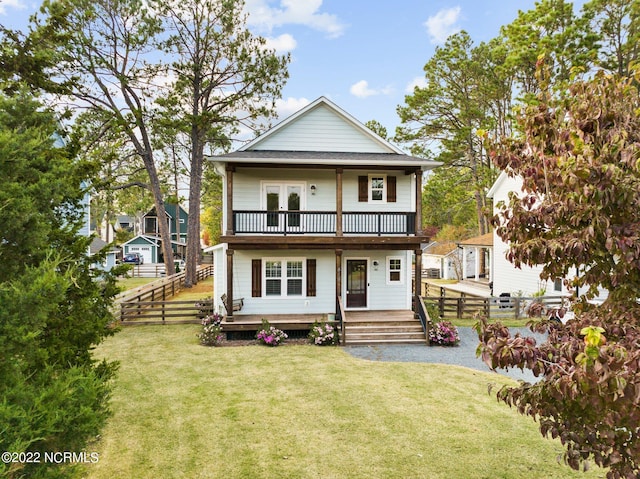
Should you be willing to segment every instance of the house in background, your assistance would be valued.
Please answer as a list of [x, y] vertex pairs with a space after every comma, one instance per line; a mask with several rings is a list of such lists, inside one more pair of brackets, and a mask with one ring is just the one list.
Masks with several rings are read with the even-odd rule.
[[[522, 268], [517, 268], [505, 258], [510, 246], [505, 242], [494, 232], [493, 278], [493, 286], [495, 294], [508, 293], [512, 295], [523, 294], [527, 296], [543, 291], [550, 296], [568, 296], [572, 294], [563, 283], [565, 278], [559, 278], [544, 281], [539, 278], [542, 271], [542, 265], [530, 267], [523, 264]], [[489, 191], [487, 196], [493, 200], [494, 214], [498, 214], [497, 204], [502, 201], [509, 203], [508, 192], [522, 193], [523, 180], [519, 177], [511, 177], [503, 170]], [[594, 298], [595, 303], [603, 301], [608, 295], [607, 290], [600, 290], [598, 297]]]
[[115, 248], [109, 246], [105, 241], [98, 237], [94, 237], [90, 245], [90, 256], [93, 256], [99, 253], [103, 252], [103, 250], [107, 248], [105, 260], [99, 263], [95, 263], [95, 268], [101, 269], [107, 271], [116, 265], [116, 261], [119, 251]]
[[[437, 278], [458, 280], [462, 280], [462, 249], [454, 242], [434, 242], [423, 248], [423, 262], [422, 260], [423, 271], [438, 271]], [[435, 277], [435, 275], [428, 275]]]
[[[516, 268], [506, 257], [509, 247], [494, 231], [493, 236], [493, 288], [495, 295], [507, 293], [511, 295], [519, 295], [530, 296], [545, 289], [547, 295], [565, 295], [569, 294], [562, 282], [562, 278], [555, 281], [541, 281], [540, 276], [542, 266], [531, 267], [524, 265], [520, 268]], [[508, 204], [510, 192], [520, 193], [522, 189], [522, 179], [518, 177], [512, 178], [503, 170], [486, 195], [493, 200], [494, 214], [498, 214], [497, 204], [502, 201]]]
[[[180, 243], [186, 243], [188, 218], [188, 213], [179, 205], [171, 203], [164, 203], [166, 215], [165, 221], [167, 221], [170, 231], [172, 242]], [[142, 235], [153, 236], [159, 236], [158, 217], [155, 207], [152, 207], [147, 213], [143, 215], [142, 222]]]
[[[429, 240], [422, 234], [421, 215], [422, 173], [437, 166], [438, 162], [410, 156], [377, 135], [326, 98], [321, 97], [235, 152], [211, 158], [223, 178], [223, 234], [220, 245], [213, 248], [216, 273], [214, 280], [215, 306], [227, 315], [226, 321], [270, 315], [307, 315], [326, 320], [339, 313], [339, 304], [343, 305], [347, 317], [357, 312], [379, 312], [378, 319], [391, 315], [390, 311], [401, 312], [412, 318], [412, 272], [420, 280], [422, 255], [421, 244]], [[233, 311], [233, 299], [244, 298], [241, 309]]]
[[[135, 252], [139, 253], [143, 256], [145, 264], [164, 262], [158, 225], [158, 216], [154, 207], [145, 214], [142, 219], [142, 232], [122, 245], [124, 255]], [[174, 257], [181, 258], [185, 258], [188, 217], [188, 214], [181, 206], [169, 203], [165, 203], [166, 215], [165, 220], [168, 224], [171, 235], [171, 241]]]
[[462, 279], [473, 279], [476, 281], [484, 280], [486, 282], [490, 282], [493, 276], [492, 271], [493, 241], [494, 243], [493, 232], [474, 237], [456, 243], [462, 250]]

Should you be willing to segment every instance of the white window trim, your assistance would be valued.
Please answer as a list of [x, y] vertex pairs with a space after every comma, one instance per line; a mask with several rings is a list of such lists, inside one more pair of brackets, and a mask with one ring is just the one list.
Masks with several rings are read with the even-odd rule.
[[[298, 298], [305, 298], [307, 289], [306, 286], [307, 282], [306, 279], [307, 273], [306, 262], [306, 258], [300, 257], [267, 257], [262, 259], [262, 294], [262, 298], [267, 299]], [[300, 295], [287, 295], [287, 278], [286, 274], [287, 270], [287, 262], [294, 262], [292, 261], [302, 262], [302, 286]], [[281, 274], [280, 278], [281, 288], [280, 287], [281, 295], [267, 295], [267, 290], [266, 285], [267, 281], [266, 270], [266, 262], [270, 261], [277, 261], [281, 262]], [[267, 278], [273, 280], [274, 278]]]
[[[385, 261], [386, 265], [385, 269], [386, 271], [386, 285], [400, 285], [404, 284], [405, 259], [401, 256], [387, 256]], [[400, 260], [400, 270], [392, 270], [399, 272], [399, 280], [393, 281], [390, 279], [391, 267], [391, 260]]]
[[266, 188], [269, 186], [275, 186], [280, 187], [281, 200], [281, 206], [286, 203], [286, 186], [297, 186], [301, 188], [300, 199], [300, 211], [306, 211], [306, 182], [292, 181], [265, 180], [261, 180], [260, 185], [260, 208], [263, 212], [267, 210], [266, 197]]
[[[368, 174], [368, 203], [377, 204], [383, 204], [387, 203], [387, 174]], [[373, 200], [372, 197], [373, 188], [372, 187], [372, 178], [383, 178], [382, 199], [380, 200]]]

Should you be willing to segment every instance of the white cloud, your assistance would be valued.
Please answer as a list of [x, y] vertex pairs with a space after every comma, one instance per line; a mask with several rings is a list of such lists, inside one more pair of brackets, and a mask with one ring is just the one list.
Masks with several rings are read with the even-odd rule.
[[271, 7], [272, 0], [247, 0], [245, 4], [245, 10], [249, 13], [248, 24], [262, 28], [269, 32], [274, 28], [284, 25], [293, 24], [306, 26], [325, 33], [332, 38], [338, 37], [343, 34], [345, 27], [334, 14], [318, 12], [322, 5], [322, 0], [280, 0], [278, 7]]
[[365, 79], [357, 82], [350, 87], [350, 93], [355, 96], [361, 98], [366, 98], [371, 96], [382, 95], [388, 95], [393, 93], [393, 88], [389, 86], [384, 88], [376, 89], [370, 88], [368, 83]]
[[455, 23], [460, 19], [461, 8], [459, 6], [451, 8], [440, 10], [433, 16], [429, 17], [425, 23], [424, 23], [431, 38], [431, 42], [435, 44], [444, 43], [449, 36], [460, 31], [462, 29]]
[[0, 15], [7, 15], [7, 8], [18, 9], [23, 9], [27, 8], [23, 1], [19, 0], [0, 0]]
[[282, 120], [306, 106], [312, 102], [304, 97], [300, 98], [296, 98], [290, 97], [286, 99], [276, 99], [276, 109], [278, 114], [278, 118]]
[[415, 88], [417, 87], [422, 88], [426, 88], [428, 84], [427, 85], [426, 78], [423, 76], [419, 77], [416, 77], [410, 81], [407, 85], [405, 89], [405, 93], [411, 94], [413, 93]]
[[274, 49], [279, 54], [293, 51], [296, 47], [297, 43], [293, 36], [289, 34], [283, 34], [275, 38], [266, 38], [266, 47], [270, 49]]

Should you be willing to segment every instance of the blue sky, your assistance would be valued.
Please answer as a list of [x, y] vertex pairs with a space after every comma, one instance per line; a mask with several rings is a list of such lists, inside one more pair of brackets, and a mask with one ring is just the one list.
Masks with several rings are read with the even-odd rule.
[[[534, 0], [384, 0], [377, 2], [370, 0], [246, 0], [250, 28], [267, 39], [280, 52], [291, 52], [292, 61], [289, 67], [290, 77], [278, 106], [281, 120], [322, 95], [327, 97], [363, 123], [375, 119], [384, 125], [391, 135], [399, 123], [396, 109], [423, 75], [423, 68], [438, 46], [444, 43], [447, 35], [466, 29], [476, 43], [489, 40], [498, 35], [500, 27], [515, 19], [519, 10], [528, 10], [534, 7]], [[0, 0], [0, 24], [12, 28], [22, 28], [41, 3], [30, 0]]]

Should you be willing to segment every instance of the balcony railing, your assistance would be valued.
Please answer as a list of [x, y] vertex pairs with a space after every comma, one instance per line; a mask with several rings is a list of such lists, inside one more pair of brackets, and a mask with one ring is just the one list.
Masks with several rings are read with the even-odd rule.
[[[236, 234], [336, 234], [336, 211], [233, 211], [233, 229]], [[379, 235], [415, 235], [415, 212], [342, 212], [342, 232], [346, 235], [370, 234]]]

